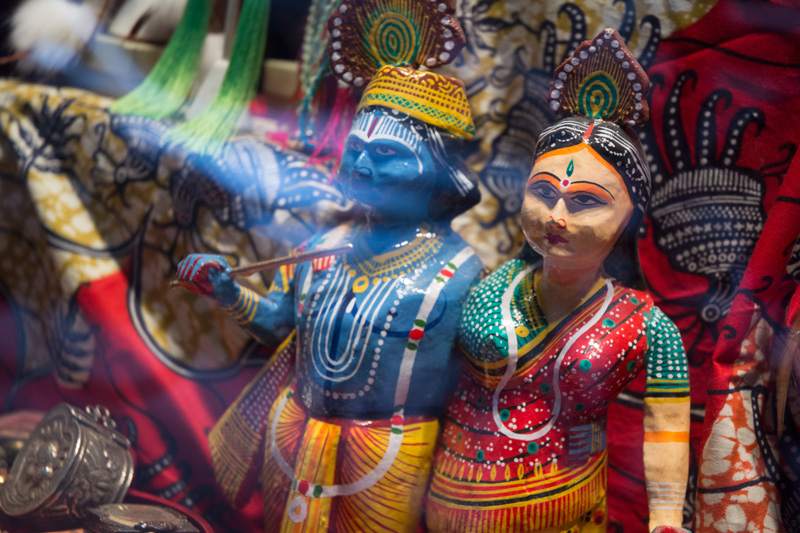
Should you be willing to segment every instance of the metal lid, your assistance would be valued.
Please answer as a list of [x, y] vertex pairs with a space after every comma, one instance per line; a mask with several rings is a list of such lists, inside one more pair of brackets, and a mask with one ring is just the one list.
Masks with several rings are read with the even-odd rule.
[[129, 450], [130, 442], [114, 429], [115, 425], [107, 409], [103, 407], [87, 407], [85, 412], [67, 404], [59, 404], [48, 412], [34, 430], [16, 458], [6, 481], [0, 488], [0, 503], [5, 514], [42, 527], [62, 524], [66, 527], [81, 518], [87, 507], [121, 501], [130, 485], [133, 474], [133, 461]]
[[66, 404], [60, 404], [51, 410], [35, 428], [24, 447], [15, 459], [7, 480], [0, 488], [0, 499], [4, 513], [10, 516], [18, 516], [30, 513], [47, 504], [55, 495], [59, 488], [71, 474], [82, 443], [80, 426], [73, 413], [75, 409]]
[[88, 510], [88, 517], [83, 526], [87, 532], [96, 533], [134, 533], [152, 531], [179, 533], [199, 533], [198, 529], [189, 521], [188, 517], [172, 509], [160, 506], [141, 504], [107, 504]]

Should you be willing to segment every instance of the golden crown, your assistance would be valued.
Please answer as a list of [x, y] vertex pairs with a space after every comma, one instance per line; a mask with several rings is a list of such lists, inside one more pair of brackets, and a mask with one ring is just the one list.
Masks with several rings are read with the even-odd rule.
[[467, 96], [461, 81], [457, 79], [430, 72], [421, 72], [409, 67], [384, 66], [377, 71], [368, 85], [359, 104], [358, 109], [373, 105], [396, 109], [428, 124], [444, 129], [461, 138], [471, 139], [475, 132]]

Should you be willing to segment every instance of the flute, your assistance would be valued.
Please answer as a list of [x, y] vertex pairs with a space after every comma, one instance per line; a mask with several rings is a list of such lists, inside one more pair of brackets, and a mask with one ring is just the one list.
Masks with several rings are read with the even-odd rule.
[[[322, 249], [318, 249], [282, 257], [259, 262], [249, 265], [232, 268], [229, 272], [230, 277], [246, 277], [258, 272], [269, 269], [297, 263], [318, 258], [339, 255], [352, 251], [353, 245], [349, 243], [340, 246]], [[177, 289], [182, 287], [180, 280], [172, 280], [169, 285], [171, 289]]]

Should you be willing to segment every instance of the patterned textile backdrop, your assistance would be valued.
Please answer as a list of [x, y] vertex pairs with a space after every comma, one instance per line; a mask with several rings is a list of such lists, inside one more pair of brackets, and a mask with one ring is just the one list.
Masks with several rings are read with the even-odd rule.
[[[216, 305], [187, 291], [168, 291], [178, 261], [191, 252], [220, 253], [234, 265], [283, 254], [345, 215], [347, 206], [337, 189], [328, 184], [330, 169], [307, 166], [299, 157], [248, 137], [232, 141], [219, 160], [207, 160], [170, 154], [161, 139], [169, 126], [142, 119], [109, 115], [105, 110], [111, 101], [86, 92], [0, 81], [0, 247], [3, 251], [0, 261], [0, 387], [4, 409], [48, 409], [61, 400], [81, 406], [98, 402], [106, 405], [134, 444], [137, 463], [134, 486], [199, 510], [222, 531], [255, 531], [262, 525], [257, 500], [241, 514], [234, 515], [223, 501], [211, 477], [206, 433], [262, 363], [257, 346]], [[265, 290], [266, 278], [250, 277], [254, 289]]]
[[545, 98], [555, 68], [583, 41], [592, 37], [605, 27], [615, 27], [625, 39], [628, 47], [646, 70], [652, 65], [662, 37], [687, 26], [703, 16], [713, 4], [713, 0], [692, 2], [616, 0], [612, 2], [597, 0], [574, 2], [553, 2], [517, 0], [459, 0], [457, 4], [457, 16], [467, 36], [467, 46], [456, 61], [440, 70], [463, 80], [467, 90], [477, 131], [472, 147], [473, 153], [470, 162], [479, 173], [484, 198], [480, 206], [456, 220], [455, 225], [475, 247], [487, 267], [493, 268], [515, 253], [524, 240], [517, 222], [523, 189], [533, 163], [533, 153], [539, 133], [556, 119]]
[[[345, 216], [348, 206], [328, 181], [329, 169], [305, 165], [302, 157], [246, 136], [231, 143], [218, 161], [171, 153], [161, 140], [169, 125], [108, 115], [108, 100], [80, 91], [0, 82], [0, 332], [0, 389], [4, 409], [46, 409], [62, 399], [80, 405], [105, 402], [136, 446], [136, 486], [201, 511], [221, 531], [255, 531], [261, 526], [258, 497], [236, 515], [223, 502], [211, 479], [205, 433], [252, 375], [264, 354], [207, 300], [166, 288], [177, 261], [188, 252], [220, 252], [237, 264], [277, 255]], [[800, 505], [776, 506], [780, 493], [791, 494], [798, 473], [773, 467], [780, 453], [794, 461], [798, 431], [794, 425], [778, 451], [772, 412], [772, 376], [767, 359], [774, 339], [781, 337], [782, 301], [800, 281], [800, 246], [779, 245], [787, 236], [768, 241], [781, 249], [777, 259], [767, 253], [758, 272], [772, 281], [750, 312], [753, 324], [711, 358], [725, 332], [723, 325], [773, 206], [791, 204], [800, 194], [787, 185], [800, 134], [793, 117], [800, 116], [800, 8], [786, 1], [680, 0], [554, 3], [523, 0], [461, 0], [457, 12], [468, 39], [467, 47], [446, 73], [464, 79], [478, 130], [469, 157], [481, 180], [483, 203], [457, 220], [455, 227], [475, 246], [487, 267], [496, 267], [523, 242], [516, 219], [538, 132], [554, 119], [543, 98], [553, 69], [579, 42], [608, 26], [617, 27], [652, 78], [652, 122], [639, 132], [654, 176], [652, 207], [641, 240], [642, 268], [658, 303], [681, 329], [691, 362], [693, 470], [685, 517], [699, 516], [698, 531], [722, 531], [741, 516], [760, 509], [739, 531], [774, 531], [781, 512], [787, 524], [798, 523]], [[640, 444], [643, 383], [637, 383], [613, 406], [609, 432], [610, 530], [644, 532], [647, 515]], [[254, 289], [263, 289], [267, 278], [253, 278]], [[794, 413], [798, 413], [797, 390], [792, 391]], [[738, 447], [726, 444], [735, 433]]]

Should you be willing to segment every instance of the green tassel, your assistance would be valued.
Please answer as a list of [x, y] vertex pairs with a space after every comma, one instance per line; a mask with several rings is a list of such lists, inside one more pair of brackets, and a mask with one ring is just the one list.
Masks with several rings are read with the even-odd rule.
[[187, 4], [181, 19], [167, 46], [153, 69], [140, 85], [110, 106], [109, 111], [118, 114], [143, 116], [159, 120], [169, 118], [181, 107], [191, 89], [197, 75], [203, 46], [209, 22], [213, 0], [188, 0]]
[[267, 36], [267, 30], [270, 6], [270, 0], [244, 0], [231, 53], [231, 59], [220, 89], [211, 104], [198, 115], [189, 121], [178, 126], [169, 134], [169, 141], [182, 144], [185, 149], [191, 152], [213, 157], [219, 155], [224, 144], [235, 130], [242, 113], [247, 109], [254, 95], [263, 62]]

